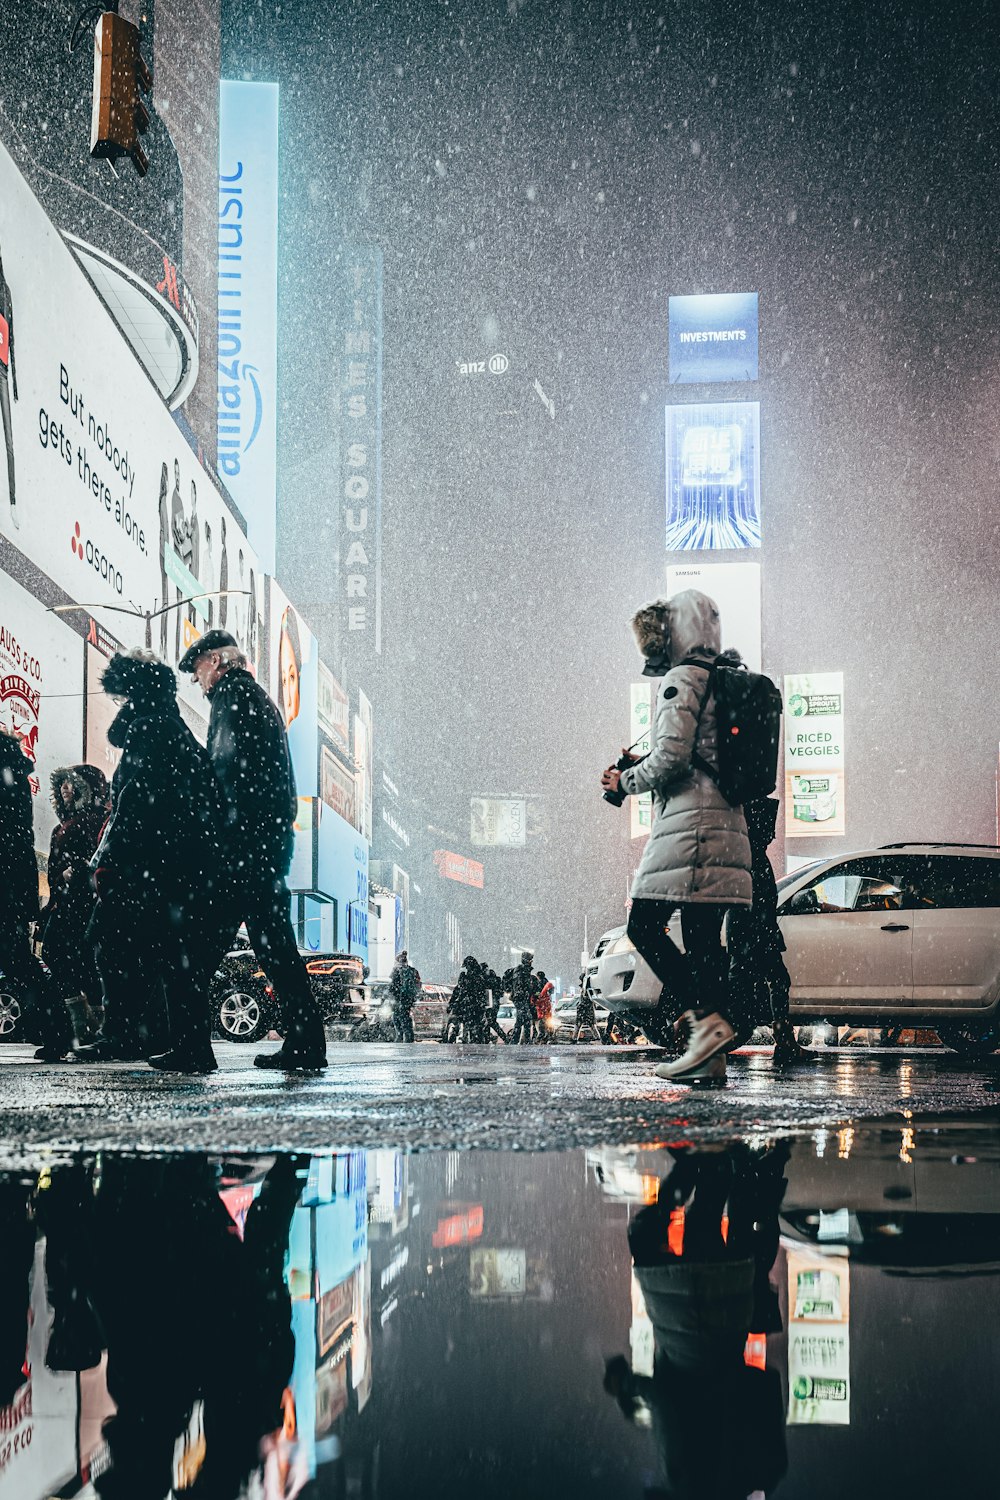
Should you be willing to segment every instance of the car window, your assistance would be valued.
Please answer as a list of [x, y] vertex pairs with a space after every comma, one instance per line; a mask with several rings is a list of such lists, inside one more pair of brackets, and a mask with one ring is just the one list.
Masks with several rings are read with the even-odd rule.
[[1000, 908], [1000, 859], [987, 857], [934, 855], [930, 856], [911, 857], [914, 904], [917, 908], [974, 908], [985, 907]]
[[906, 903], [905, 892], [894, 864], [878, 860], [859, 860], [828, 870], [804, 887], [804, 891], [810, 893], [815, 904], [811, 908], [815, 913], [872, 912], [901, 910]]

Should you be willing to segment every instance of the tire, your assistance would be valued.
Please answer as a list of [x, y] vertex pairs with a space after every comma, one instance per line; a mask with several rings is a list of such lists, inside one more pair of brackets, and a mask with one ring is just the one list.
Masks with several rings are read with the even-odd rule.
[[21, 1039], [23, 1031], [23, 1017], [21, 1004], [15, 993], [0, 982], [0, 1043], [14, 1042]]
[[988, 1056], [1000, 1046], [1000, 1033], [996, 1018], [991, 1017], [989, 1021], [950, 1025], [945, 1027], [938, 1028], [938, 1033], [943, 1044], [963, 1056], [974, 1058]]
[[265, 1036], [269, 1028], [267, 1011], [259, 995], [248, 989], [236, 988], [226, 991], [218, 1002], [216, 1010], [216, 1024], [223, 1040], [241, 1043], [253, 1043]]

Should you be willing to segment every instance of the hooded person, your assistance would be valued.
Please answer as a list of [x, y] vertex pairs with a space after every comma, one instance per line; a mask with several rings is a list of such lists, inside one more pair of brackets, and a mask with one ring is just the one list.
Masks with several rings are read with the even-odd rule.
[[100, 985], [88, 930], [95, 903], [90, 865], [108, 813], [109, 787], [105, 775], [95, 766], [58, 767], [50, 776], [51, 800], [58, 822], [51, 836], [48, 860], [49, 899], [41, 914], [43, 957], [58, 990], [67, 1005], [78, 1042], [91, 1041], [88, 1006], [99, 1006]]
[[98, 968], [104, 989], [105, 1017], [98, 1041], [76, 1053], [81, 1061], [134, 1059], [147, 1054], [157, 1030], [156, 1001], [161, 994], [165, 1005], [169, 1049], [147, 1058], [159, 1070], [201, 1073], [215, 1069], [206, 985], [221, 894], [222, 875], [219, 848], [220, 801], [209, 758], [180, 716], [173, 670], [146, 651], [114, 656], [102, 676], [103, 690], [124, 702], [108, 733], [109, 742], [123, 752], [112, 782], [112, 811], [93, 861], [98, 900], [94, 921]]
[[36, 1059], [47, 1062], [61, 1061], [71, 1046], [72, 1034], [69, 1017], [48, 975], [32, 950], [29, 935], [30, 924], [39, 919], [39, 881], [34, 845], [32, 794], [30, 780], [35, 768], [23, 751], [19, 737], [0, 728], [0, 858], [4, 872], [4, 895], [0, 905], [0, 968], [8, 982], [14, 985], [26, 1013], [28, 1034], [41, 1043]]
[[[603, 788], [631, 795], [652, 792], [654, 821], [632, 887], [628, 935], [668, 992], [687, 1005], [688, 1044], [681, 1058], [655, 1069], [662, 1077], [725, 1076], [725, 1054], [737, 1041], [730, 1014], [720, 935], [726, 908], [751, 906], [752, 892], [750, 848], [742, 809], [732, 807], [717, 786], [718, 756], [712, 669], [721, 652], [721, 628], [717, 604], [698, 590], [689, 590], [639, 609], [631, 624], [645, 664], [643, 675], [663, 677], [656, 697], [650, 752], [621, 772], [609, 767], [602, 777]], [[680, 908], [686, 954], [682, 955], [666, 929], [672, 914]]]

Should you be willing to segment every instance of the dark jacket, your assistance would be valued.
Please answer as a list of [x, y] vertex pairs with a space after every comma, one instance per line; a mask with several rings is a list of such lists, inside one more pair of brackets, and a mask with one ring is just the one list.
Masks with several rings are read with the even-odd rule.
[[208, 753], [223, 794], [223, 845], [230, 867], [248, 873], [267, 871], [281, 877], [287, 875], [292, 859], [297, 798], [286, 733], [278, 709], [264, 690], [243, 668], [230, 668], [209, 692], [211, 711], [208, 738]]
[[786, 946], [777, 921], [778, 892], [773, 869], [767, 851], [774, 838], [779, 804], [775, 798], [763, 798], [746, 803], [744, 808], [751, 850], [752, 885], [753, 897], [751, 909], [736, 909], [730, 913], [727, 934], [727, 947], [731, 957], [742, 958], [762, 957], [766, 953], [783, 952]]
[[0, 730], [0, 858], [4, 873], [4, 895], [0, 903], [0, 927], [20, 927], [37, 917], [39, 912], [38, 868], [34, 848], [32, 794], [29, 779], [35, 768], [24, 753], [17, 738]]
[[514, 972], [511, 996], [515, 1007], [521, 1010], [532, 1011], [532, 996], [534, 988], [534, 977], [531, 967], [531, 956], [529, 955], [520, 962]]
[[219, 831], [221, 811], [218, 787], [208, 757], [182, 720], [175, 699], [139, 713], [127, 702], [109, 732], [109, 739], [121, 741], [122, 720], [128, 725], [121, 759], [112, 782], [112, 811], [97, 854], [100, 896], [113, 892], [147, 908], [167, 905], [208, 906], [220, 883]]
[[[73, 904], [81, 892], [90, 900], [90, 861], [98, 845], [102, 828], [107, 817], [108, 784], [102, 773], [94, 767], [85, 768], [103, 781], [103, 795], [99, 792], [95, 800], [95, 783], [92, 777], [84, 775], [82, 767], [62, 767], [50, 775], [52, 802], [60, 821], [51, 834], [48, 861], [49, 898], [42, 916], [51, 916], [57, 908]], [[73, 786], [72, 807], [65, 807], [60, 788], [68, 780]]]
[[419, 978], [417, 970], [411, 965], [396, 962], [391, 975], [389, 986], [393, 1005], [397, 1008], [412, 1009], [419, 995]]

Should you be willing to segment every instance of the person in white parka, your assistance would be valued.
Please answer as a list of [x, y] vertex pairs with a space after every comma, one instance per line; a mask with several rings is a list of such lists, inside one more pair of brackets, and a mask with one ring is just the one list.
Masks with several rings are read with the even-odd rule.
[[[719, 607], [701, 591], [689, 590], [639, 609], [631, 624], [645, 662], [644, 675], [663, 677], [656, 696], [651, 751], [622, 772], [610, 767], [603, 774], [602, 787], [629, 795], [652, 792], [654, 809], [652, 829], [632, 886], [628, 933], [636, 947], [669, 992], [688, 1002], [688, 1042], [683, 1057], [657, 1067], [658, 1075], [678, 1079], [700, 1075], [720, 1079], [725, 1077], [725, 1052], [733, 1045], [736, 1033], [728, 1013], [729, 997], [719, 951], [721, 923], [726, 909], [752, 904], [751, 853], [742, 809], [730, 805], [709, 772], [718, 770], [717, 732], [711, 670], [722, 649]], [[677, 908], [681, 909], [686, 956], [673, 944], [666, 926]]]

